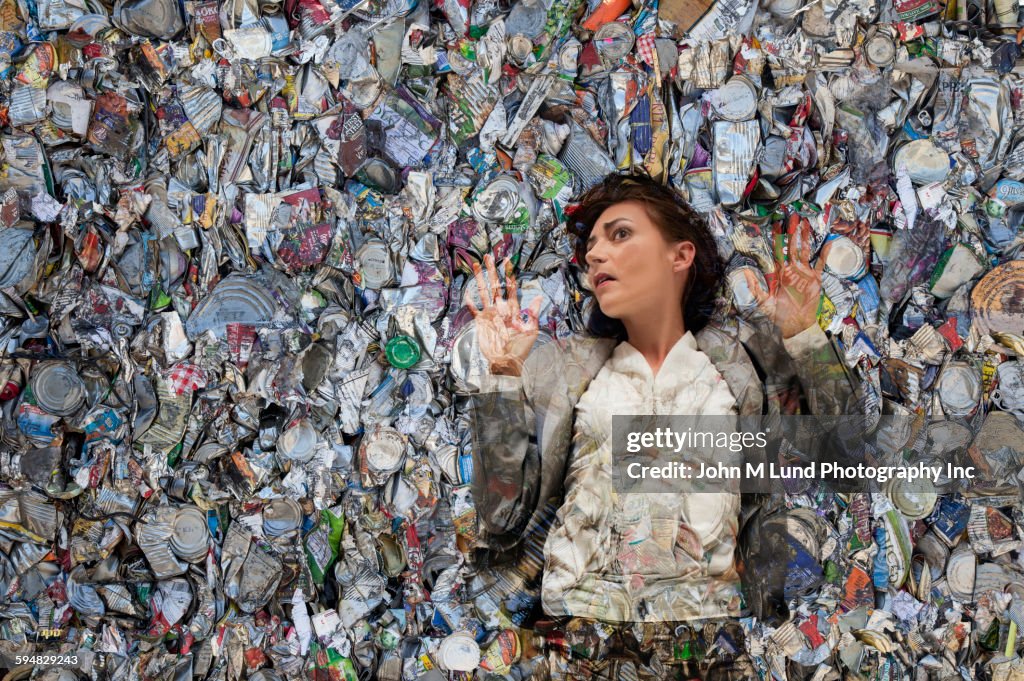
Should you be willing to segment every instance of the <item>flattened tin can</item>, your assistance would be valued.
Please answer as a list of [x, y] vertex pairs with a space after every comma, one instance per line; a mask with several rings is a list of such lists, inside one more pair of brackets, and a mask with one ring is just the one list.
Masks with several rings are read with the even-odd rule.
[[977, 408], [981, 395], [981, 378], [977, 370], [969, 364], [962, 362], [955, 362], [946, 366], [938, 381], [938, 394], [943, 407], [947, 413], [953, 416], [966, 416], [972, 414]]
[[896, 46], [891, 37], [884, 33], [876, 32], [872, 37], [868, 39], [864, 46], [864, 55], [868, 62], [877, 67], [884, 67], [894, 63], [896, 52]]
[[57, 361], [42, 364], [31, 373], [30, 386], [38, 406], [48, 413], [60, 416], [69, 416], [74, 414], [84, 405], [86, 397], [84, 384], [76, 369], [67, 363]]
[[303, 517], [302, 510], [298, 503], [292, 499], [287, 498], [273, 499], [263, 510], [263, 524], [266, 535], [272, 537], [282, 536], [299, 528]]
[[893, 156], [893, 173], [897, 172], [901, 165], [905, 165], [912, 182], [917, 185], [923, 185], [945, 180], [950, 171], [950, 162], [949, 155], [929, 139], [920, 139], [908, 142], [899, 148]]
[[731, 121], [745, 121], [754, 118], [757, 111], [758, 94], [754, 83], [748, 78], [742, 75], [735, 75], [715, 92], [712, 101], [716, 112], [720, 118]]
[[394, 268], [387, 245], [382, 239], [372, 239], [364, 243], [355, 256], [359, 266], [360, 282], [362, 287], [372, 289], [378, 289], [386, 287], [394, 280]]
[[169, 544], [172, 550], [179, 558], [188, 562], [195, 563], [201, 562], [207, 554], [208, 541], [209, 533], [206, 514], [197, 507], [191, 505], [180, 508], [177, 512], [172, 527], [172, 531]]
[[365, 433], [359, 447], [360, 469], [364, 486], [374, 486], [382, 483], [392, 474], [400, 468], [405, 458], [406, 441], [404, 436], [395, 428], [377, 425]]
[[635, 40], [635, 34], [629, 25], [618, 21], [614, 21], [603, 25], [595, 33], [593, 39], [595, 46], [603, 58], [610, 60], [617, 60], [623, 58], [632, 51]]
[[185, 328], [190, 339], [194, 339], [210, 329], [219, 338], [226, 338], [228, 323], [263, 324], [272, 320], [279, 306], [268, 291], [253, 278], [242, 276], [230, 276], [219, 283], [210, 294], [203, 299], [186, 321]]
[[828, 242], [831, 244], [826, 263], [826, 267], [837, 276], [854, 281], [864, 276], [867, 271], [867, 263], [863, 250], [847, 237], [843, 236], [837, 236]]
[[436, 661], [439, 667], [447, 671], [460, 671], [469, 672], [480, 666], [481, 652], [478, 644], [469, 633], [460, 631], [447, 636], [442, 642], [436, 653]]
[[715, 152], [712, 161], [713, 179], [720, 203], [727, 206], [735, 206], [741, 203], [755, 164], [755, 159], [761, 136], [760, 125], [756, 119], [738, 122], [730, 121], [718, 121], [713, 124]]
[[971, 601], [973, 598], [976, 572], [977, 568], [977, 557], [969, 545], [962, 544], [953, 550], [949, 558], [946, 571], [946, 581], [951, 594], [960, 601]]
[[502, 176], [493, 180], [477, 193], [472, 204], [472, 210], [475, 217], [479, 220], [492, 223], [503, 223], [511, 218], [519, 202], [519, 190], [518, 183], [510, 177]]
[[312, 459], [317, 450], [318, 438], [317, 432], [307, 419], [303, 419], [282, 433], [277, 444], [277, 450], [280, 455], [287, 459], [301, 463], [305, 463]]

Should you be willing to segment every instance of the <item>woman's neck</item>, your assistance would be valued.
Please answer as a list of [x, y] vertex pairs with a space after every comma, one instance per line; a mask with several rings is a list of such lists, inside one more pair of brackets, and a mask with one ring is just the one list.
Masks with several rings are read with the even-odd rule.
[[643, 355], [652, 369], [652, 373], [656, 376], [666, 357], [679, 340], [686, 332], [682, 317], [678, 316], [671, 318], [662, 318], [655, 320], [622, 320], [627, 332], [627, 342]]

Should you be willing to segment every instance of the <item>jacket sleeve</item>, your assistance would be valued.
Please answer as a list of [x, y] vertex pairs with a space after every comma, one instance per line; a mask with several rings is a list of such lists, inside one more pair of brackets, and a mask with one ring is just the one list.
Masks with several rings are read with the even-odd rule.
[[[504, 552], [523, 544], [540, 542], [550, 520], [549, 506], [560, 503], [572, 441], [573, 412], [576, 403], [592, 376], [597, 372], [613, 345], [582, 339], [553, 340], [534, 347], [526, 360], [521, 377], [485, 375], [481, 377], [479, 392], [473, 394], [470, 412], [474, 473], [471, 487], [479, 523], [478, 548]], [[501, 556], [492, 556], [495, 560], [504, 561]]]
[[473, 472], [471, 487], [479, 525], [479, 545], [504, 551], [512, 546], [517, 536], [523, 532], [537, 503], [539, 491], [535, 481], [539, 474], [539, 458], [534, 430], [534, 414], [521, 377], [484, 375], [482, 379], [480, 392], [473, 395], [470, 412], [471, 423]]
[[[860, 455], [855, 449], [858, 437], [844, 437], [845, 427], [864, 432], [856, 423], [868, 421], [863, 405], [863, 386], [855, 374], [847, 368], [835, 343], [816, 323], [791, 338], [783, 339], [759, 329], [748, 344], [761, 363], [767, 385], [775, 387], [787, 384], [794, 377], [798, 380], [814, 420], [812, 435], [818, 449], [815, 456], [819, 458], [823, 455], [843, 459], [850, 463]], [[797, 559], [793, 552], [794, 538], [788, 535], [787, 523], [765, 522], [785, 507], [783, 495], [775, 493], [764, 495], [747, 495], [739, 555], [747, 604], [759, 618], [768, 621], [783, 621], [788, 618], [787, 597], [787, 566]], [[775, 417], [766, 413], [763, 423], [771, 425]], [[765, 456], [766, 452], [759, 450], [758, 455]]]
[[854, 373], [847, 368], [834, 341], [816, 323], [792, 337], [781, 341], [790, 359], [803, 388], [812, 414], [819, 416], [855, 415], [862, 411], [861, 400], [863, 396], [862, 386]]

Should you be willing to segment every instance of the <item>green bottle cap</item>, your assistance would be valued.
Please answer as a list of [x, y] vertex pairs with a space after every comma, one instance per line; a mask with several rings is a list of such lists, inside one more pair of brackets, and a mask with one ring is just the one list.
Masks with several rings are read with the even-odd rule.
[[390, 339], [385, 346], [385, 354], [390, 364], [395, 367], [404, 369], [412, 367], [419, 361], [421, 354], [420, 348], [414, 339], [406, 335], [399, 335]]

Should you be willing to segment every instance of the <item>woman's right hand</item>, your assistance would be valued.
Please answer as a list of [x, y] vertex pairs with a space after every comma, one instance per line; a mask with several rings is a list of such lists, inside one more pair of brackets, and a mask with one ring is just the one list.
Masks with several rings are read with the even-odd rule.
[[526, 310], [520, 310], [517, 295], [517, 284], [511, 272], [511, 263], [507, 257], [503, 263], [506, 273], [507, 299], [502, 298], [493, 256], [487, 253], [484, 259], [490, 285], [489, 291], [479, 264], [474, 263], [474, 273], [483, 309], [478, 309], [468, 295], [465, 302], [477, 323], [477, 337], [481, 351], [489, 363], [491, 372], [495, 374], [517, 376], [521, 375], [523, 365], [538, 335], [538, 317], [541, 301], [540, 297], [536, 298]]

